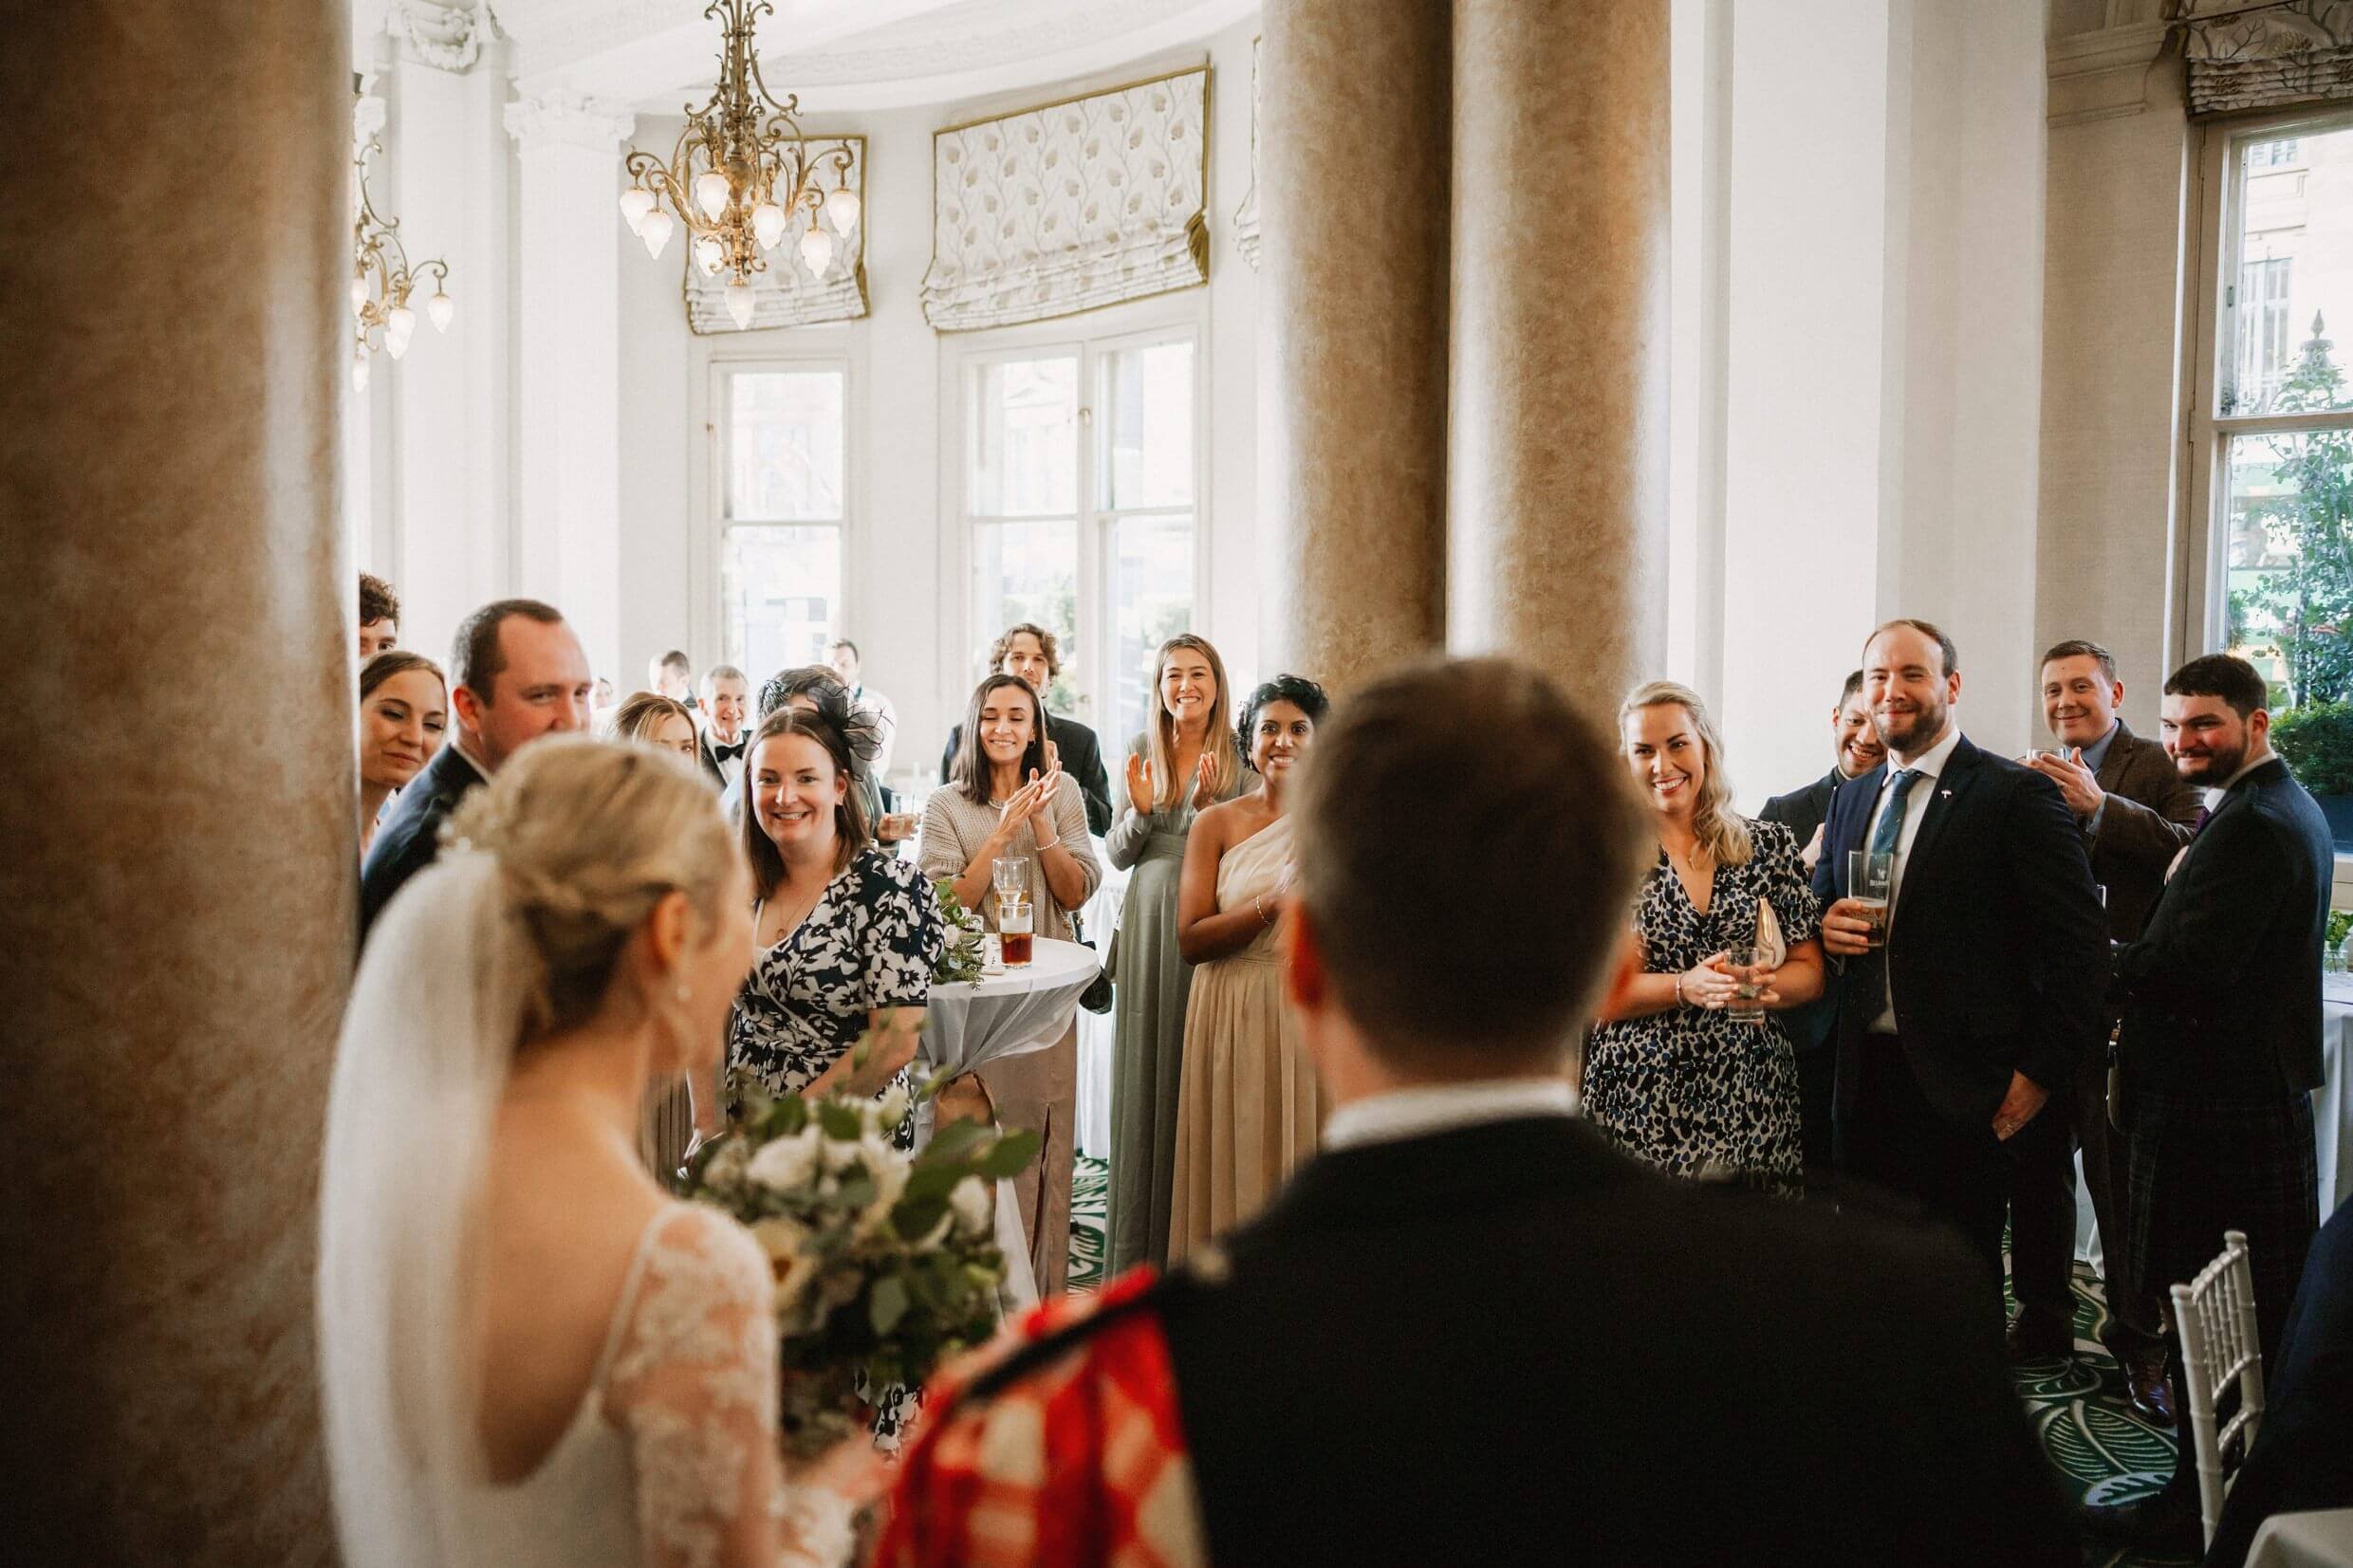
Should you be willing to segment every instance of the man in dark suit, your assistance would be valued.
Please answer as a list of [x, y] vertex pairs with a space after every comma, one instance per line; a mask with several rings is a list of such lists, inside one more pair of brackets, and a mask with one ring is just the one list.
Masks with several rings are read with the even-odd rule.
[[[1814, 885], [1825, 905], [1823, 946], [1840, 964], [1836, 1121], [1841, 1166], [1852, 1174], [1912, 1198], [1960, 1230], [1983, 1263], [1983, 1305], [1998, 1313], [2003, 1227], [2017, 1160], [2011, 1143], [2100, 1041], [2105, 932], [2082, 839], [2055, 785], [2029, 769], [1982, 751], [1965, 738], [1954, 711], [1962, 688], [1953, 641], [1926, 621], [1894, 620], [1876, 630], [1864, 649], [1864, 689], [1888, 762], [1834, 797]], [[1842, 896], [1852, 851], [1893, 854], [1894, 877], [1882, 949], [1869, 946], [1874, 927], [1856, 899]]]
[[[1139, 1268], [1093, 1298], [1065, 1298], [934, 1386], [875, 1561], [890, 1568], [1011, 1564], [1069, 1568], [1118, 1560], [1243, 1564], [1648, 1562], [2073, 1564], [2076, 1547], [1969, 1285], [1973, 1261], [1943, 1231], [1671, 1179], [1619, 1153], [1579, 1119], [1566, 1072], [1577, 1028], [1605, 989], [1640, 972], [1624, 913], [1654, 848], [1607, 730], [1526, 666], [1492, 659], [1433, 663], [1375, 681], [1334, 712], [1299, 787], [1300, 892], [1286, 901], [1285, 987], [1331, 1107], [1322, 1148], [1263, 1215], [1161, 1281]], [[1461, 746], [1461, 712], [1478, 712], [1488, 746]]]
[[439, 829], [462, 796], [490, 777], [517, 748], [546, 734], [587, 729], [594, 681], [582, 645], [558, 610], [536, 600], [515, 599], [494, 601], [465, 618], [453, 641], [452, 738], [399, 795], [376, 836], [361, 876], [361, 938], [400, 886], [437, 857]]
[[[1047, 738], [1067, 779], [1081, 788], [1089, 832], [1099, 837], [1108, 832], [1114, 817], [1107, 775], [1096, 733], [1085, 724], [1049, 711], [1046, 713]], [[1028, 682], [1043, 707], [1045, 694], [1061, 669], [1057, 640], [1050, 631], [1027, 621], [1006, 629], [991, 649], [991, 673], [1015, 675]], [[942, 782], [951, 782], [956, 756], [961, 745], [963, 727], [960, 722], [952, 728], [939, 766]]]
[[[2246, 660], [2220, 654], [2189, 661], [2165, 684], [2163, 738], [2182, 778], [2207, 791], [2204, 821], [2176, 865], [2140, 940], [2116, 949], [2112, 968], [2123, 1002], [2118, 1051], [2129, 1163], [2126, 1234], [2134, 1276], [2155, 1287], [2187, 1282], [2221, 1250], [2226, 1228], [2247, 1233], [2259, 1338], [2269, 1364], [2277, 1365], [2281, 1328], [2318, 1224], [2317, 1162], [2309, 1091], [2322, 1084], [2321, 957], [2333, 872], [2332, 841], [2323, 812], [2270, 748], [2266, 681]], [[2198, 1499], [2177, 1342], [2167, 1351], [2180, 1425], [2176, 1470], [2166, 1488], [2144, 1503], [2095, 1513], [2095, 1523], [2146, 1544], [2198, 1546]]]
[[[1866, 775], [1879, 766], [1885, 757], [1862, 693], [1862, 674], [1859, 669], [1849, 674], [1830, 717], [1835, 764], [1828, 773], [1800, 790], [1769, 798], [1759, 819], [1788, 825], [1801, 846], [1801, 858], [1810, 873], [1820, 861], [1822, 833], [1834, 791], [1846, 781]], [[1785, 1013], [1782, 1021], [1795, 1049], [1801, 1097], [1801, 1133], [1804, 1166], [1818, 1171], [1833, 1164], [1831, 1110], [1836, 1054], [1830, 1043], [1837, 1012], [1835, 991], [1826, 988], [1821, 999]]]
[[[2050, 1332], [2072, 1314], [2071, 1275], [2076, 1227], [2075, 1152], [2079, 1150], [2101, 1235], [2109, 1317], [2103, 1338], [2122, 1371], [2132, 1403], [2153, 1420], [2169, 1425], [2174, 1417], [2163, 1369], [2163, 1310], [2153, 1293], [2124, 1271], [2125, 1139], [2112, 1128], [2107, 1098], [2108, 1052], [2096, 1048], [2019, 1142], [2022, 1169], [2011, 1209], [2012, 1291], [2026, 1306], [2012, 1327], [2010, 1349], [2015, 1358], [2072, 1356], [2072, 1332]], [[2082, 830], [2095, 878], [2104, 891], [2108, 932], [2114, 941], [2137, 940], [2163, 885], [2164, 871], [2189, 839], [2198, 809], [2197, 790], [2181, 779], [2161, 745], [2136, 736], [2117, 712], [2125, 693], [2112, 655], [2099, 644], [2080, 639], [2059, 642], [2043, 656], [2039, 688], [2047, 726], [2059, 749], [2030, 753], [2020, 761], [2052, 780]]]

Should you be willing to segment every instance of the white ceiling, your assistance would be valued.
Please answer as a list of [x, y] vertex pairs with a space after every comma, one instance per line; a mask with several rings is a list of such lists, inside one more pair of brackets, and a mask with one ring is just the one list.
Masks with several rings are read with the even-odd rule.
[[[776, 0], [754, 31], [764, 80], [775, 97], [797, 94], [806, 111], [878, 109], [959, 101], [1109, 69], [1158, 51], [1195, 42], [1258, 10], [1260, 0]], [[490, 8], [511, 43], [510, 68], [522, 92], [571, 92], [646, 114], [672, 114], [709, 96], [719, 46], [719, 23], [703, 15], [708, 0], [490, 0]], [[471, 0], [455, 0], [454, 9], [472, 9]]]

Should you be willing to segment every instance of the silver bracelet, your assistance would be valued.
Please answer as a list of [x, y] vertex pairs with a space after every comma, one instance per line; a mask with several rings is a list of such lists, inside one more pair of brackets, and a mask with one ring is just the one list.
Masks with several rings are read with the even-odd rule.
[[1674, 978], [1674, 990], [1676, 1002], [1678, 1006], [1688, 1005], [1683, 993], [1681, 984], [1681, 973], [1677, 972]]

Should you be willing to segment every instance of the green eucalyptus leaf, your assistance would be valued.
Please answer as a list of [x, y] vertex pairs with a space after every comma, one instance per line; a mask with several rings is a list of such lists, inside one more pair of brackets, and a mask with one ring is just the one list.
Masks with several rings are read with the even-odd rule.
[[1010, 1179], [1028, 1168], [1037, 1156], [1042, 1143], [1041, 1135], [1033, 1130], [1020, 1129], [1007, 1134], [975, 1163], [978, 1174], [994, 1179]]
[[869, 1319], [873, 1331], [878, 1337], [888, 1336], [905, 1316], [910, 1303], [906, 1285], [897, 1276], [887, 1276], [875, 1282], [869, 1298]]
[[858, 1109], [839, 1099], [829, 1098], [817, 1104], [816, 1112], [821, 1128], [827, 1137], [840, 1141], [857, 1141], [863, 1134], [863, 1122]]
[[[941, 1129], [916, 1159], [918, 1171], [959, 1162], [992, 1134], [986, 1123], [960, 1119]], [[966, 1172], [959, 1167], [955, 1172], [959, 1177]]]

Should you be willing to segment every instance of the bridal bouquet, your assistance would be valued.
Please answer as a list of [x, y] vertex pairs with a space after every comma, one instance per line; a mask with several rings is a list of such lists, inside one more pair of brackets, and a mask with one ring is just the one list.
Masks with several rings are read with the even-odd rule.
[[775, 1096], [748, 1083], [735, 1129], [698, 1151], [690, 1168], [691, 1196], [734, 1215], [758, 1240], [771, 1262], [783, 1374], [781, 1426], [787, 1449], [806, 1458], [862, 1430], [860, 1393], [919, 1385], [940, 1362], [992, 1333], [1007, 1263], [993, 1240], [992, 1181], [1017, 1174], [1035, 1157], [1040, 1140], [1032, 1131], [1000, 1134], [982, 1122], [954, 1121], [912, 1155], [888, 1141], [910, 1105], [908, 1093], [896, 1087], [878, 1099]]
[[951, 878], [939, 878], [933, 883], [936, 901], [947, 927], [946, 946], [933, 977], [935, 984], [969, 983], [980, 979], [987, 939], [981, 919], [961, 901]]

